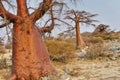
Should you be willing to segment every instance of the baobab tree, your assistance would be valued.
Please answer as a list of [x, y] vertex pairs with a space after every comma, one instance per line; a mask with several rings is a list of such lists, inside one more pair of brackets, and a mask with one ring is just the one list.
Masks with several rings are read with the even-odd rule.
[[111, 30], [107, 28], [109, 28], [109, 25], [103, 24], [99, 24], [95, 29], [93, 33], [93, 34], [102, 33], [106, 33], [110, 31]]
[[11, 2], [8, 2], [10, 0], [0, 0], [0, 15], [5, 21], [4, 23], [0, 25], [0, 28], [2, 28], [10, 24], [11, 23], [13, 23], [12, 36], [13, 41], [12, 46], [13, 44], [12, 57], [12, 76], [7, 80], [38, 80], [42, 78], [40, 77], [46, 76], [49, 74], [54, 74], [56, 71], [50, 61], [49, 57], [48, 52], [42, 39], [42, 33], [44, 32], [48, 32], [53, 29], [53, 27], [52, 25], [48, 27], [44, 27], [39, 29], [38, 28], [35, 24], [37, 20], [41, 19], [45, 14], [53, 5], [57, 3], [53, 0], [45, 0], [41, 1], [41, 2], [38, 8], [36, 9], [31, 13], [29, 11], [27, 5], [27, 0], [16, 0], [17, 8], [17, 14], [14, 14], [8, 11], [5, 7], [2, 2], [5, 1], [9, 4]]
[[80, 24], [83, 24], [84, 23], [88, 25], [93, 25], [92, 22], [97, 20], [92, 20], [92, 17], [96, 16], [98, 14], [92, 14], [85, 11], [78, 11], [72, 10], [68, 10], [66, 13], [67, 16], [64, 18], [67, 19], [71, 20], [75, 22], [75, 27], [69, 29], [72, 29], [67, 31], [70, 31], [76, 29], [76, 48], [78, 49], [84, 46], [85, 46], [85, 42], [84, 42], [80, 33]]

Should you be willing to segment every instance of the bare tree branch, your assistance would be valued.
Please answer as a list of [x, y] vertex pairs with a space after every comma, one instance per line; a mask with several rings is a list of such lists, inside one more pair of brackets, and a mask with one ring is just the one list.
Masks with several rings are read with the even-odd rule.
[[2, 28], [10, 24], [10, 22], [8, 20], [7, 22], [0, 25], [0, 28]]
[[48, 24], [48, 21], [52, 20], [52, 21], [51, 25], [46, 27], [42, 27], [41, 30], [43, 32], [51, 32], [52, 28], [53, 29], [55, 25], [54, 20], [53, 12], [52, 7], [50, 11], [51, 19], [47, 21]]
[[58, 1], [51, 2], [54, 0], [44, 0], [41, 4], [40, 2], [39, 8], [38, 6], [38, 10], [37, 8], [33, 13], [31, 13], [30, 17], [33, 21], [34, 22], [35, 22], [43, 16], [44, 16], [44, 15], [48, 10], [54, 6], [59, 6], [61, 8], [57, 11], [59, 11], [59, 13], [61, 13], [64, 5], [65, 6], [67, 7], [67, 5], [63, 2], [56, 2]]
[[17, 21], [18, 18], [20, 18], [15, 15], [7, 11], [4, 7], [1, 0], [0, 1], [0, 16], [3, 18], [5, 18], [11, 22], [13, 22]]
[[[49, 32], [49, 34], [54, 27], [55, 25], [55, 19], [57, 18], [54, 18], [54, 14], [53, 11], [56, 11], [52, 9], [54, 5], [55, 6], [59, 6], [60, 7], [61, 5], [61, 8], [59, 8], [60, 13], [59, 11], [60, 14], [63, 8], [63, 4], [64, 6], [65, 4], [61, 2], [60, 3], [58, 2], [54, 2], [52, 7], [51, 7], [49, 15], [50, 14], [51, 15], [51, 19], [48, 20], [45, 25], [51, 20], [51, 25], [46, 27], [41, 28], [42, 32]], [[58, 10], [57, 9], [57, 11], [58, 11]]]
[[43, 0], [43, 3], [40, 4], [38, 8], [38, 9], [35, 10], [30, 16], [31, 20], [34, 22], [35, 22], [40, 18], [50, 9], [52, 2], [52, 0]]
[[74, 21], [76, 20], [70, 16], [66, 16], [65, 19], [70, 19]]
[[73, 26], [66, 22], [57, 18], [54, 18], [57, 20], [71, 27], [73, 27]]
[[13, 3], [9, 0], [1, 0], [4, 1], [12, 8], [16, 8], [16, 6], [12, 4]]

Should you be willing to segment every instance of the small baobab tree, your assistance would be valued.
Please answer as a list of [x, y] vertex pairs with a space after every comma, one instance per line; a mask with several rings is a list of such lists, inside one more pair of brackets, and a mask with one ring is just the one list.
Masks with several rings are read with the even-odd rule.
[[[78, 11], [72, 10], [68, 10], [67, 12], [66, 10], [66, 15], [68, 15], [64, 18], [67, 19], [71, 20], [75, 22], [75, 26], [76, 27], [70, 28], [72, 30], [76, 29], [76, 48], [78, 49], [82, 47], [83, 46], [85, 46], [85, 42], [84, 42], [80, 33], [80, 24], [83, 23], [89, 25], [93, 25], [92, 22], [97, 20], [92, 20], [92, 17], [96, 16], [98, 14], [91, 14], [85, 11]], [[71, 30], [69, 30], [69, 31], [70, 31]]]

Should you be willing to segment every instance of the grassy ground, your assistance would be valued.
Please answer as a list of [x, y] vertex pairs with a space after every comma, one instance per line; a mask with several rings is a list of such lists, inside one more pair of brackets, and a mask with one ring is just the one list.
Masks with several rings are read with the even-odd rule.
[[[86, 46], [78, 50], [75, 49], [76, 45], [74, 37], [73, 39], [46, 39], [45, 42], [47, 46], [50, 56], [52, 62], [56, 68], [58, 72], [58, 75], [53, 77], [49, 76], [50, 77], [43, 78], [43, 80], [120, 80], [120, 46], [119, 37], [115, 36], [112, 38], [106, 38], [105, 36], [99, 35], [96, 36], [84, 37], [85, 43], [86, 41]], [[11, 67], [9, 67], [9, 66], [11, 62], [11, 52], [6, 51], [8, 52], [4, 54], [1, 53], [0, 56], [0, 80], [6, 80], [9, 76], [11, 72]], [[111, 34], [109, 35], [113, 35], [115, 34]], [[106, 37], [111, 37], [109, 36], [108, 36]], [[7, 62], [5, 61], [8, 60]]]

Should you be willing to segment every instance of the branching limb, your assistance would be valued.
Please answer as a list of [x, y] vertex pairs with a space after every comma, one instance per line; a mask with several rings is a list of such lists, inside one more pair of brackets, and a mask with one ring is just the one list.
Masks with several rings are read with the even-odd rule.
[[73, 13], [76, 18], [77, 16], [77, 14], [73, 9], [72, 13]]
[[50, 33], [53, 28], [53, 26], [49, 26], [45, 27], [42, 27], [41, 30], [43, 33], [49, 32]]
[[66, 16], [65, 19], [72, 19], [70, 20], [75, 21], [75, 19], [70, 16]]
[[69, 32], [75, 29], [75, 27], [71, 27], [70, 29], [63, 32], [64, 33]]
[[68, 26], [73, 27], [73, 26], [66, 22], [57, 18], [54, 18], [57, 20], [67, 25]]
[[[54, 27], [55, 25], [55, 21], [54, 23], [55, 19], [57, 20], [59, 19], [55, 18], [54, 17], [53, 11], [55, 10], [52, 10], [52, 7], [55, 6], [63, 6], [64, 4], [65, 3], [58, 2], [54, 2], [51, 4], [50, 11], [51, 19], [50, 19], [46, 22], [45, 26], [40, 29], [42, 31], [40, 32], [46, 33], [44, 32], [49, 32], [50, 33]], [[51, 20], [51, 25], [46, 27], [45, 28], [46, 24]], [[61, 14], [62, 7], [60, 8], [60, 12]]]
[[[40, 30], [43, 32], [51, 32], [52, 28], [53, 29], [55, 25], [56, 24], [45, 27], [42, 27]], [[67, 25], [68, 26], [73, 27], [73, 26], [66, 22], [57, 18], [54, 18], [54, 19], [59, 21]], [[49, 19], [47, 22], [47, 23], [51, 20], [53, 19]], [[43, 25], [45, 26], [47, 24]]]
[[37, 7], [39, 8], [35, 10], [30, 16], [31, 20], [34, 22], [35, 22], [40, 18], [50, 9], [52, 2], [52, 0], [43, 0], [43, 4], [42, 2], [39, 7]]
[[11, 3], [10, 0], [1, 0], [4, 1], [12, 8], [16, 8], [16, 6]]
[[52, 29], [53, 29], [55, 25], [54, 20], [53, 11], [51, 7], [50, 11], [51, 19], [48, 20], [45, 25], [51, 20], [52, 22], [50, 26], [45, 27], [41, 28], [41, 31], [44, 32], [49, 32], [50, 33]]
[[7, 22], [0, 25], [0, 28], [2, 28], [10, 24], [10, 22], [8, 20]]
[[0, 1], [0, 16], [3, 18], [5, 18], [11, 22], [13, 22], [17, 21], [18, 17], [15, 15], [7, 11], [4, 7], [1, 0]]

